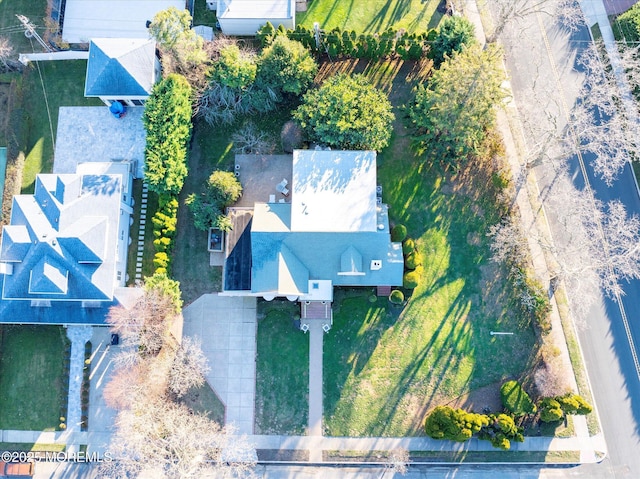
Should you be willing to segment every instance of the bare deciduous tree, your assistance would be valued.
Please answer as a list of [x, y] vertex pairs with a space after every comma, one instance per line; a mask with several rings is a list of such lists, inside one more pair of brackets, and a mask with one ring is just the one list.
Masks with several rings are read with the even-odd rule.
[[145, 471], [153, 470], [157, 477], [161, 477], [181, 479], [202, 477], [208, 474], [217, 474], [216, 477], [251, 477], [256, 461], [255, 451], [244, 436], [235, 435], [231, 430], [223, 428], [203, 415], [193, 413], [185, 406], [162, 400], [158, 400], [121, 411], [118, 415], [116, 423], [117, 429], [110, 447], [116, 460], [103, 463], [99, 475], [106, 478], [134, 477]]
[[11, 69], [11, 65], [10, 60], [14, 53], [14, 51], [9, 39], [6, 37], [0, 37], [0, 64], [6, 69]]
[[584, 17], [578, 1], [573, 0], [483, 0], [482, 5], [490, 9], [493, 18], [494, 28], [492, 33], [487, 40], [489, 43], [496, 41], [503, 33], [508, 26], [513, 25], [520, 27], [524, 20], [534, 15], [543, 14], [557, 19], [561, 25], [573, 30], [584, 23]]
[[258, 130], [253, 122], [250, 122], [246, 124], [232, 135], [232, 140], [234, 141], [236, 153], [247, 154], [271, 154], [275, 149], [274, 141], [264, 132]]
[[[406, 448], [399, 448], [393, 450], [389, 452], [389, 454], [386, 458], [386, 469], [393, 471], [394, 473], [398, 473], [404, 475], [407, 473], [409, 464], [410, 463], [409, 452]], [[385, 470], [382, 475], [383, 478], [386, 471]]]
[[124, 348], [139, 348], [140, 353], [153, 355], [157, 354], [163, 346], [169, 328], [174, 316], [174, 307], [169, 296], [155, 289], [146, 290], [131, 310], [120, 306], [111, 307], [106, 321], [111, 325], [113, 331], [122, 337]]
[[189, 337], [184, 337], [180, 345], [175, 352], [169, 373], [169, 389], [178, 397], [183, 397], [192, 387], [199, 387], [203, 385], [205, 381], [204, 377], [209, 370], [206, 358], [201, 348], [200, 342]]

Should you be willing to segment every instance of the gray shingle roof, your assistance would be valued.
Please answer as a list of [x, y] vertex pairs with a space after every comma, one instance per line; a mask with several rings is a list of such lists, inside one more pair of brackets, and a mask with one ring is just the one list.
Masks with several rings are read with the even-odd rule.
[[113, 301], [115, 283], [116, 249], [120, 211], [122, 176], [89, 174], [83, 175], [51, 175], [37, 175], [34, 195], [18, 195], [14, 197], [11, 224], [4, 227], [0, 249], [0, 261], [13, 263], [13, 272], [3, 276], [1, 303], [21, 300], [27, 302], [31, 300], [82, 301]]
[[155, 42], [151, 40], [137, 39], [104, 38], [100, 39], [93, 39], [90, 44], [85, 87], [85, 96], [91, 97], [102, 96], [120, 96], [124, 97], [137, 96], [145, 96], [149, 94], [155, 82]]

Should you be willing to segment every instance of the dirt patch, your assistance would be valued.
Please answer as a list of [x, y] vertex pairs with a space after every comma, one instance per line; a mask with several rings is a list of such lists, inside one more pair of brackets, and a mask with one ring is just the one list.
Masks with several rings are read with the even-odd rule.
[[477, 232], [469, 232], [467, 236], [467, 243], [472, 246], [477, 246], [481, 245], [482, 241], [482, 239], [479, 233]]
[[500, 396], [500, 390], [501, 382], [497, 382], [474, 390], [469, 393], [454, 399], [446, 404], [454, 408], [459, 408], [480, 413], [494, 413], [502, 411], [503, 408]]

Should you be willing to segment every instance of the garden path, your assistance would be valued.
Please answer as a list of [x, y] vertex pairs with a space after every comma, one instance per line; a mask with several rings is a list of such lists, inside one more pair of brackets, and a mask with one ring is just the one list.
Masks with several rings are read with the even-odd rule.
[[71, 342], [71, 349], [69, 373], [69, 379], [68, 402], [66, 423], [68, 433], [80, 431], [82, 414], [81, 405], [81, 389], [83, 378], [83, 371], [85, 364], [85, 344], [92, 337], [93, 329], [91, 326], [73, 326], [69, 325], [67, 329], [66, 333]]

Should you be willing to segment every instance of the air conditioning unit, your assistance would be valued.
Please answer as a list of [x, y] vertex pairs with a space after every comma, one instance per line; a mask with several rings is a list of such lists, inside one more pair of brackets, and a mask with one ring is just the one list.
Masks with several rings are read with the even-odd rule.
[[372, 271], [376, 271], [381, 269], [382, 267], [382, 260], [376, 259], [375, 259], [371, 261], [370, 266], [370, 270]]

